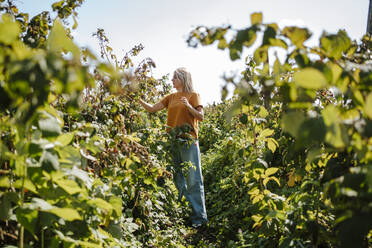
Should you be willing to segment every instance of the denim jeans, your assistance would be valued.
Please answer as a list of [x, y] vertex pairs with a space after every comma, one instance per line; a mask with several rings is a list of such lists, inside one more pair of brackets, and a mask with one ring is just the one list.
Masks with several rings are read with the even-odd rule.
[[175, 185], [178, 190], [179, 194], [178, 200], [180, 201], [184, 195], [186, 199], [191, 205], [192, 211], [191, 220], [192, 224], [202, 224], [207, 222], [207, 216], [205, 204], [204, 188], [201, 167], [200, 156], [200, 152], [198, 142], [197, 140], [195, 143], [190, 146], [185, 144], [175, 151], [172, 156], [175, 170], [174, 177]]

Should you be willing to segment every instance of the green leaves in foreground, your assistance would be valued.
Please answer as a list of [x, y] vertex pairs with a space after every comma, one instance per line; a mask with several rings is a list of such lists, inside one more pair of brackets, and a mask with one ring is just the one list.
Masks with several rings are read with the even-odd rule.
[[307, 89], [311, 89], [316, 90], [321, 89], [327, 86], [327, 81], [323, 73], [316, 69], [312, 68], [305, 68], [295, 73], [293, 77], [293, 80], [296, 85], [296, 86], [301, 87]]
[[13, 21], [11, 16], [7, 14], [3, 14], [0, 18], [0, 31], [1, 29], [0, 36], [0, 43], [4, 43], [5, 45], [9, 45], [13, 43], [18, 37], [21, 31], [19, 23]]

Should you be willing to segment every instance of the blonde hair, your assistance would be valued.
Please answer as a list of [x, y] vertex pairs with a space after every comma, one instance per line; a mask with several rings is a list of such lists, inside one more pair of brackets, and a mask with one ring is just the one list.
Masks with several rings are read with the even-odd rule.
[[184, 67], [176, 69], [174, 73], [177, 79], [179, 79], [182, 83], [184, 92], [188, 92], [189, 93], [194, 92], [192, 80], [191, 75], [192, 74], [185, 69], [187, 68], [182, 68]]

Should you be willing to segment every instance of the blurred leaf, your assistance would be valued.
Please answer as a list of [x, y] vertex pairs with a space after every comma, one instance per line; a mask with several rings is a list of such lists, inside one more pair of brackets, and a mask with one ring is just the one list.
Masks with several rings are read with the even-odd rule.
[[14, 187], [17, 188], [21, 188], [22, 186], [26, 189], [36, 194], [38, 193], [36, 187], [32, 181], [28, 178], [25, 178], [23, 182], [23, 179], [19, 179], [14, 182]]
[[27, 230], [32, 234], [35, 234], [35, 227], [37, 222], [38, 212], [38, 211], [19, 207], [18, 209], [17, 207], [16, 213], [17, 221]]
[[63, 189], [69, 194], [75, 194], [81, 192], [82, 189], [80, 187], [75, 181], [67, 179], [59, 179], [54, 182]]
[[72, 53], [76, 59], [80, 59], [80, 50], [67, 35], [67, 33], [60, 21], [56, 20], [54, 23], [53, 27], [48, 37], [47, 44], [48, 48], [52, 51], [56, 52], [60, 52], [64, 51]]
[[372, 93], [369, 93], [366, 99], [364, 107], [364, 111], [365, 113], [368, 117], [368, 118], [372, 120]]
[[59, 135], [56, 140], [55, 143], [57, 143], [57, 142], [63, 146], [67, 146], [71, 142], [74, 137], [74, 133], [64, 133], [60, 135]]
[[10, 181], [8, 176], [1, 176], [0, 179], [0, 187], [2, 187], [9, 188], [10, 186]]
[[327, 54], [327, 55], [336, 59], [337, 60], [341, 58], [343, 52], [345, 52], [349, 49], [351, 45], [351, 41], [349, 37], [347, 35], [345, 31], [341, 30], [335, 35], [331, 35], [323, 34], [321, 38], [320, 37], [321, 48], [323, 48]]
[[306, 68], [295, 73], [293, 77], [293, 80], [296, 85], [307, 89], [319, 89], [323, 88], [327, 85], [327, 81], [324, 75], [320, 71], [313, 68]]
[[278, 146], [279, 148], [279, 145], [275, 139], [271, 138], [267, 138], [267, 145], [269, 149], [270, 149], [273, 154]]
[[77, 210], [70, 208], [58, 208], [56, 207], [49, 210], [47, 211], [54, 214], [68, 221], [81, 220], [82, 220], [82, 218], [78, 212]]
[[297, 137], [298, 132], [299, 128], [302, 124], [305, 119], [304, 113], [297, 111], [293, 112], [290, 112], [284, 115], [281, 122], [281, 126], [285, 132], [287, 132], [293, 136], [293, 137]]
[[38, 122], [39, 127], [42, 132], [44, 136], [48, 137], [49, 136], [56, 136], [60, 134], [61, 133], [61, 129], [60, 124], [55, 118], [49, 118], [45, 119], [40, 119]]
[[296, 47], [302, 48], [305, 41], [311, 37], [311, 34], [307, 28], [301, 28], [293, 26], [291, 27], [285, 27], [282, 32], [283, 34], [284, 35], [289, 38]]
[[95, 198], [90, 200], [89, 199], [88, 203], [93, 205], [99, 208], [108, 212], [110, 212], [114, 209], [112, 205], [106, 201], [100, 198]]
[[262, 46], [258, 48], [257, 48], [254, 53], [254, 59], [257, 64], [264, 63], [266, 63], [268, 60], [268, 47], [266, 46]]
[[261, 24], [263, 20], [263, 16], [261, 12], [256, 12], [252, 14], [251, 15], [251, 25]]
[[239, 117], [240, 122], [243, 124], [247, 124], [248, 120], [247, 114], [244, 113], [240, 115], [242, 116]]
[[0, 27], [0, 43], [4, 43], [5, 45], [9, 45], [13, 43], [18, 37], [21, 31], [20, 27], [18, 23], [13, 21], [13, 18], [8, 14], [4, 14], [1, 16]]
[[259, 137], [260, 139], [270, 136], [274, 133], [274, 130], [270, 129], [266, 128], [268, 129], [265, 129], [260, 133]]
[[327, 142], [337, 148], [340, 148], [345, 146], [345, 142], [347, 142], [346, 131], [342, 128], [341, 124], [341, 120], [339, 111], [336, 107], [332, 105], [329, 105], [322, 110], [322, 115], [324, 119], [324, 122], [327, 127], [326, 138], [325, 136], [326, 142]]
[[52, 153], [48, 151], [44, 151], [42, 156], [40, 160], [43, 169], [49, 172], [53, 170], [58, 170], [59, 168], [59, 162], [58, 157], [57, 155]]
[[276, 172], [280, 169], [275, 167], [272, 167], [268, 168], [265, 172], [265, 176], [267, 177], [272, 175], [276, 173]]
[[110, 197], [109, 203], [113, 206], [113, 209], [117, 216], [120, 217], [122, 214], [122, 201], [120, 197], [119, 197], [114, 196]]

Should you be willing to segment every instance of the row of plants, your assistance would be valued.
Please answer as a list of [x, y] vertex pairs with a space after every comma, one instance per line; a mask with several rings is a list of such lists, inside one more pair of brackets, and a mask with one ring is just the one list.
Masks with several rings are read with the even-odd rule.
[[21, 13], [12, 1], [1, 1], [0, 42], [0, 81], [1, 117], [0, 162], [1, 167], [0, 184], [0, 242], [1, 246], [38, 247], [181, 247], [187, 244], [182, 237], [187, 231], [183, 221], [185, 204], [177, 203], [169, 173], [166, 169], [168, 160], [164, 160], [167, 143], [163, 124], [166, 115], [146, 115], [136, 102], [140, 98], [157, 100], [169, 93], [170, 87], [166, 82], [166, 77], [157, 80], [150, 75], [156, 64], [148, 57], [135, 66], [132, 57], [139, 55], [144, 46], [138, 45], [120, 58], [115, 55], [103, 30], [99, 28], [94, 35], [100, 45], [101, 58], [96, 58], [91, 51], [77, 47], [70, 36], [70, 30], [76, 28], [76, 23], [69, 29], [69, 21], [74, 21], [82, 1], [60, 1], [53, 4], [53, 13], [43, 12], [29, 20], [27, 14]]
[[343, 30], [335, 34], [322, 33], [317, 47], [307, 47], [306, 42], [311, 36], [309, 29], [292, 26], [281, 29], [274, 23], [263, 24], [261, 13], [253, 13], [251, 17], [252, 26], [237, 30], [230, 26], [216, 27], [197, 26], [189, 35], [188, 44], [193, 47], [217, 44], [218, 48], [229, 52], [231, 60], [241, 59], [244, 49], [254, 46], [253, 56], [245, 57], [246, 66], [239, 75], [228, 79], [224, 91], [233, 85], [235, 98], [206, 110], [211, 112], [201, 126], [201, 144], [205, 145], [205, 153], [203, 157], [207, 204], [211, 233], [215, 234], [216, 245], [224, 247], [369, 247], [372, 243], [372, 210], [371, 206], [372, 194], [372, 144], [371, 134], [372, 122], [371, 39], [367, 35], [360, 41], [352, 41]]

